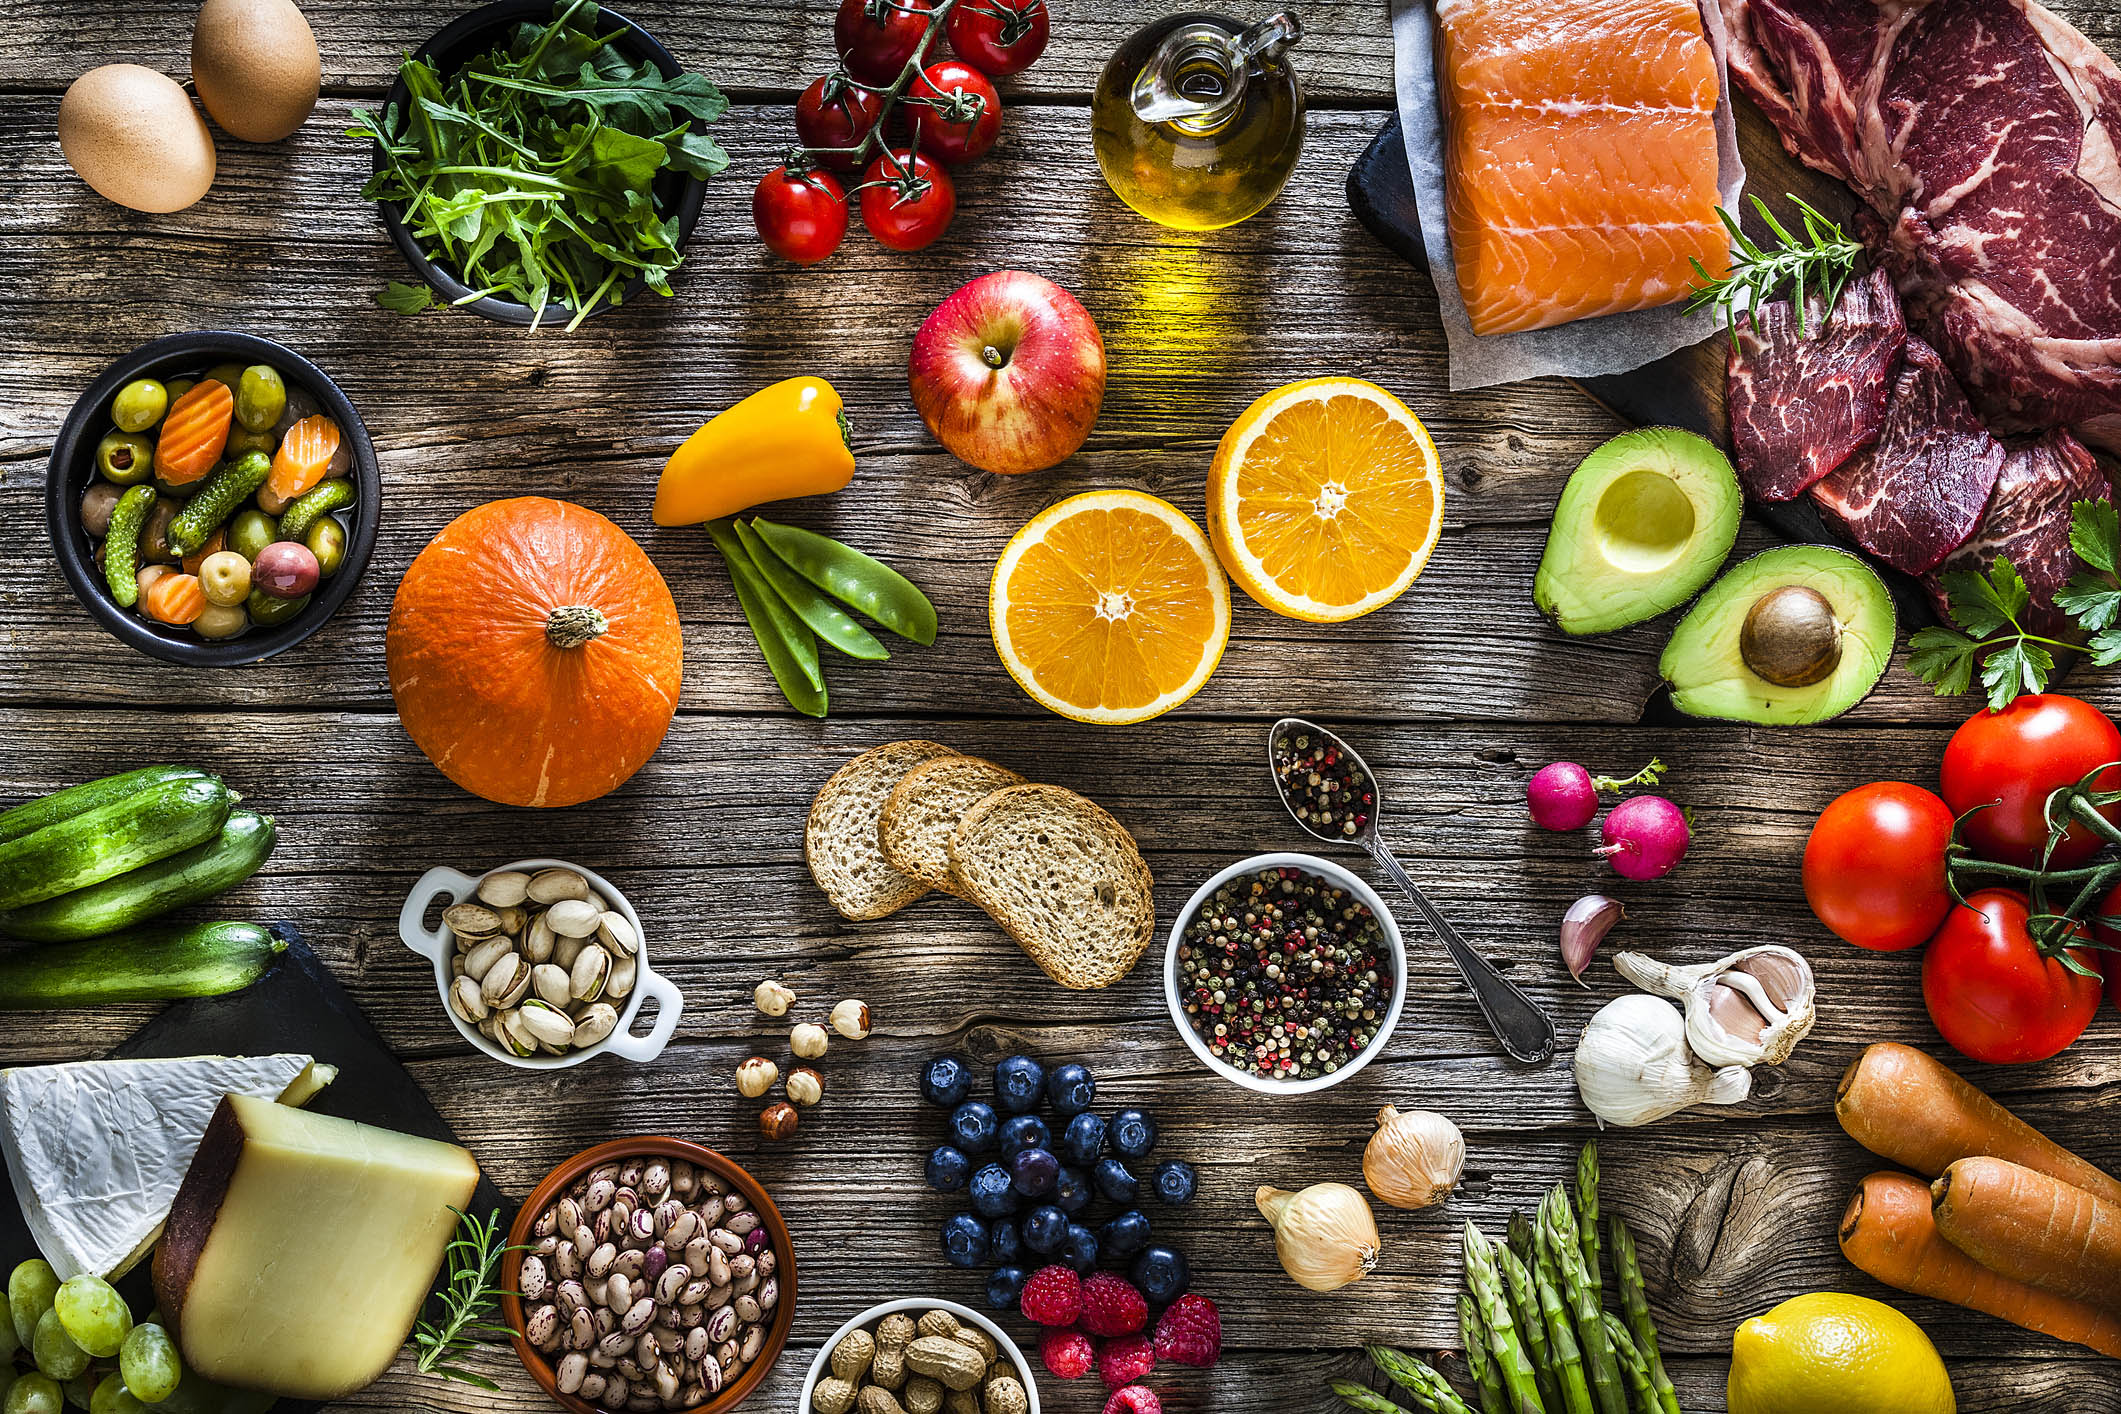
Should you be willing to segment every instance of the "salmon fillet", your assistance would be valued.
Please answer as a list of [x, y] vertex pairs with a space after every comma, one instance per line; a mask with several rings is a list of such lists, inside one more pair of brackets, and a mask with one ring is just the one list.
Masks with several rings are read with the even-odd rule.
[[1695, 279], [1690, 256], [1716, 275], [1728, 269], [1727, 236], [1718, 219], [1717, 70], [1695, 0], [1438, 0], [1438, 78], [1445, 128], [1447, 215], [1459, 286], [1475, 333], [1489, 335], [1546, 327], [1576, 319], [1664, 305], [1682, 297]]

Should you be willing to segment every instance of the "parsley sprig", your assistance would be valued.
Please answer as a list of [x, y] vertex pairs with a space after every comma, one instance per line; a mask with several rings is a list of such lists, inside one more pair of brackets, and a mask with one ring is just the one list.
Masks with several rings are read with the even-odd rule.
[[410, 1338], [418, 1351], [416, 1369], [489, 1391], [499, 1389], [495, 1382], [466, 1368], [459, 1362], [485, 1345], [509, 1338], [513, 1331], [492, 1319], [500, 1296], [499, 1263], [507, 1250], [498, 1209], [492, 1210], [484, 1220], [456, 1208], [459, 1215], [458, 1232], [446, 1249], [446, 1273], [437, 1297], [441, 1307], [440, 1321], [420, 1320]]

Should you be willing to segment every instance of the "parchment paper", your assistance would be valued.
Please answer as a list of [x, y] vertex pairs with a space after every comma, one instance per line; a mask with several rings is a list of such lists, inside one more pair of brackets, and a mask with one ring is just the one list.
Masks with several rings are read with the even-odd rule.
[[[1720, 326], [1712, 309], [1682, 316], [1683, 301], [1659, 308], [1590, 318], [1547, 328], [1484, 337], [1473, 333], [1458, 285], [1446, 221], [1442, 122], [1435, 69], [1435, 20], [1428, 0], [1393, 0], [1397, 100], [1428, 261], [1449, 346], [1449, 382], [1454, 390], [1494, 385], [1549, 375], [1580, 377], [1621, 372], [1641, 366], [1716, 333]], [[1705, 30], [1717, 63], [1720, 93], [1715, 115], [1722, 205], [1734, 213], [1746, 179], [1737, 143], [1726, 64], [1726, 40], [1719, 5], [1704, 6]]]

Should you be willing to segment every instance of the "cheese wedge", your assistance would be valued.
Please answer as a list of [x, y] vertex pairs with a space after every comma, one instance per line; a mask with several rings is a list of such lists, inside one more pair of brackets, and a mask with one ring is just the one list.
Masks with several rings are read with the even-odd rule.
[[136, 1265], [153, 1244], [219, 1100], [230, 1092], [295, 1106], [306, 1103], [336, 1072], [303, 1054], [264, 1056], [93, 1061], [0, 1070], [0, 1145], [28, 1230], [62, 1280], [86, 1273], [113, 1279]]
[[176, 1334], [185, 1365], [220, 1383], [289, 1398], [330, 1401], [352, 1394], [383, 1375], [406, 1340], [480, 1176], [475, 1158], [461, 1147], [231, 1094], [216, 1110], [176, 1198], [153, 1267], [156, 1297]]

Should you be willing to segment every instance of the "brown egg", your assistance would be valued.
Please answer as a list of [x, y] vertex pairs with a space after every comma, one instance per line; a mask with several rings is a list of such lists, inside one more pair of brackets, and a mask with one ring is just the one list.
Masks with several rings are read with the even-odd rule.
[[291, 0], [205, 0], [196, 19], [191, 53], [193, 83], [208, 114], [231, 136], [247, 142], [275, 142], [296, 131], [311, 112], [319, 96], [322, 66], [316, 41], [307, 20]]
[[69, 87], [60, 104], [56, 129], [68, 164], [97, 192], [117, 204], [147, 212], [166, 213], [190, 206], [206, 193], [216, 173], [216, 152], [206, 125], [184, 90], [168, 76], [138, 64], [113, 64], [86, 72]]

